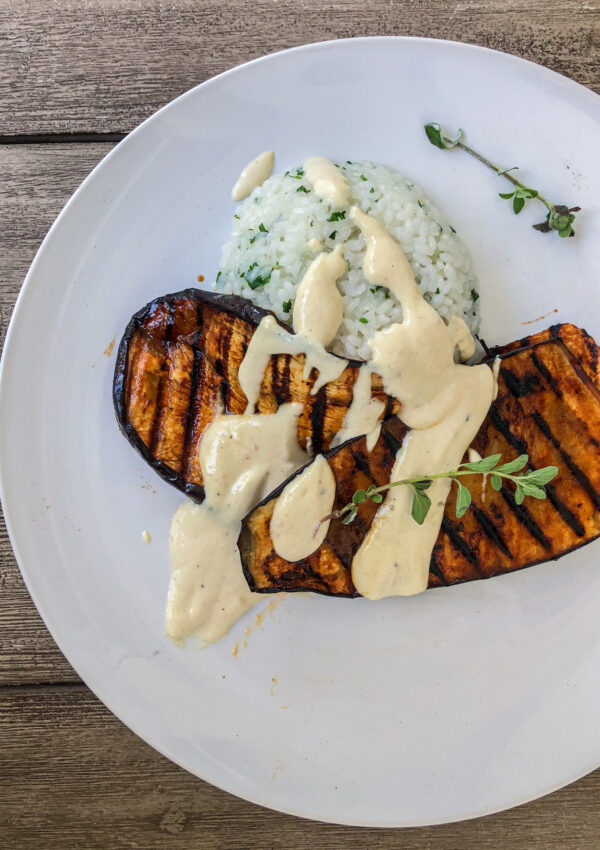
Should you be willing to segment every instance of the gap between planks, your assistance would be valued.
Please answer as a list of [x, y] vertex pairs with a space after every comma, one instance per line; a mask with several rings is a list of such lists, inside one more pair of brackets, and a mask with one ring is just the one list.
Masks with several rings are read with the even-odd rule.
[[117, 143], [123, 140], [129, 134], [122, 132], [103, 132], [99, 133], [91, 132], [74, 132], [72, 133], [21, 134], [0, 134], [0, 145], [54, 144], [75, 143]]

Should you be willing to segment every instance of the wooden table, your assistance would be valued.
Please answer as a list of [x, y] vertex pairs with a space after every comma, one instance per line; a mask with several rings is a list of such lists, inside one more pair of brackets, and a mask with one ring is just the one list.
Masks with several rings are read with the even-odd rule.
[[[600, 92], [600, 7], [592, 0], [345, 0], [99, 0], [0, 0], [0, 328], [2, 341], [22, 279], [47, 229], [77, 185], [123, 135], [173, 97], [220, 71], [264, 53], [311, 41], [362, 35], [415, 35], [468, 41], [520, 55], [551, 67]], [[122, 848], [348, 848], [520, 848], [598, 848], [600, 844], [600, 770], [547, 798], [496, 816], [448, 826], [407, 830], [359, 830], [309, 822], [262, 809], [228, 795], [192, 777], [156, 753], [114, 718], [81, 682], [49, 636], [24, 587], [3, 525], [0, 529], [0, 848], [96, 848], [107, 850]]]

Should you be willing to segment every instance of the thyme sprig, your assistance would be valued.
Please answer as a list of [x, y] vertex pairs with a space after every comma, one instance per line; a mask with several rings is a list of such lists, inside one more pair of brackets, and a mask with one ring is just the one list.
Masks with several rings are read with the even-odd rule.
[[544, 233], [552, 231], [557, 231], [560, 237], [571, 237], [576, 235], [572, 225], [575, 219], [575, 213], [579, 212], [581, 208], [577, 206], [570, 208], [563, 204], [553, 204], [537, 190], [526, 186], [509, 172], [516, 171], [518, 167], [504, 168], [491, 161], [464, 143], [464, 130], [459, 129], [457, 136], [453, 139], [445, 135], [440, 125], [436, 123], [429, 123], [424, 126], [425, 132], [431, 144], [441, 149], [449, 149], [458, 148], [466, 152], [495, 172], [499, 176], [503, 177], [516, 187], [513, 191], [499, 194], [500, 199], [511, 200], [514, 214], [520, 213], [528, 200], [536, 199], [546, 207], [547, 213], [544, 221], [533, 225], [534, 229]]
[[419, 524], [423, 524], [431, 506], [431, 501], [426, 492], [434, 480], [448, 478], [457, 485], [457, 493], [455, 510], [457, 518], [461, 518], [470, 506], [472, 499], [470, 491], [459, 479], [463, 476], [476, 474], [489, 475], [492, 488], [498, 492], [502, 487], [504, 479], [515, 485], [514, 499], [519, 506], [527, 496], [538, 499], [546, 499], [545, 486], [558, 474], [558, 467], [552, 466], [520, 472], [529, 462], [528, 454], [523, 454], [506, 463], [498, 465], [502, 454], [494, 454], [477, 461], [462, 463], [455, 469], [448, 472], [399, 480], [378, 487], [371, 485], [367, 490], [359, 489], [353, 494], [352, 501], [340, 509], [323, 518], [322, 522], [330, 519], [343, 518], [343, 524], [350, 524], [356, 517], [359, 505], [369, 500], [379, 505], [383, 500], [383, 493], [395, 487], [402, 486], [410, 487], [412, 494], [411, 516]]

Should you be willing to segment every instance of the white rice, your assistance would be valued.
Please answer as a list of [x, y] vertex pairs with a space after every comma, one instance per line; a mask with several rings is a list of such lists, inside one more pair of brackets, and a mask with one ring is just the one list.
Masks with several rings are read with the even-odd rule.
[[[338, 284], [344, 300], [344, 319], [332, 348], [338, 355], [367, 360], [370, 353], [367, 342], [376, 331], [402, 318], [402, 308], [386, 289], [373, 287], [365, 278], [362, 268], [365, 246], [364, 238], [350, 220], [348, 210], [338, 211], [311, 191], [299, 168], [283, 175], [273, 175], [236, 208], [231, 239], [224, 245], [215, 291], [243, 296], [259, 306], [274, 311], [281, 320], [291, 322], [291, 312], [297, 288], [309, 264], [321, 250], [331, 250], [340, 243], [349, 268]], [[389, 167], [369, 162], [347, 162], [341, 166], [351, 185], [352, 201], [383, 224], [405, 251], [423, 295], [446, 320], [455, 314], [463, 318], [473, 333], [478, 332], [480, 320], [477, 281], [467, 249], [445, 217], [425, 197], [421, 189], [411, 181]], [[345, 217], [335, 221], [334, 212], [343, 212]]]

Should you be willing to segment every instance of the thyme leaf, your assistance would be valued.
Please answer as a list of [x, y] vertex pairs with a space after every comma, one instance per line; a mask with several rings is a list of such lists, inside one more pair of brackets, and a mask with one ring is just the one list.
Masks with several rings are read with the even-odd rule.
[[499, 466], [501, 454], [494, 454], [476, 461], [462, 463], [455, 469], [447, 472], [393, 481], [378, 487], [374, 485], [355, 491], [351, 501], [340, 509], [323, 518], [321, 523], [331, 519], [341, 518], [344, 524], [350, 524], [357, 515], [359, 505], [369, 501], [379, 505], [383, 499], [383, 493], [396, 486], [407, 486], [412, 493], [411, 516], [419, 524], [423, 524], [431, 508], [431, 499], [426, 493], [434, 480], [448, 478], [457, 485], [457, 493], [455, 509], [456, 517], [460, 519], [471, 506], [472, 496], [468, 487], [459, 478], [475, 474], [490, 475], [490, 482], [493, 489], [499, 491], [505, 482], [510, 482], [514, 487], [514, 497], [517, 504], [522, 504], [525, 497], [540, 499], [546, 499], [545, 487], [559, 472], [558, 467], [550, 466], [522, 471], [529, 463], [529, 455], [523, 454]]
[[515, 187], [513, 191], [499, 193], [500, 198], [511, 201], [513, 212], [518, 215], [525, 206], [527, 201], [536, 199], [546, 207], [547, 211], [545, 220], [531, 226], [536, 230], [543, 233], [556, 231], [561, 238], [575, 236], [573, 225], [575, 214], [582, 209], [578, 206], [568, 208], [565, 204], [554, 204], [545, 197], [537, 190], [525, 185], [509, 172], [517, 170], [516, 166], [506, 168], [499, 166], [465, 144], [463, 140], [464, 134], [463, 129], [459, 130], [458, 135], [453, 139], [445, 135], [440, 125], [436, 123], [429, 123], [424, 126], [425, 133], [431, 144], [443, 150], [458, 148], [471, 155], [498, 175], [506, 179]]

